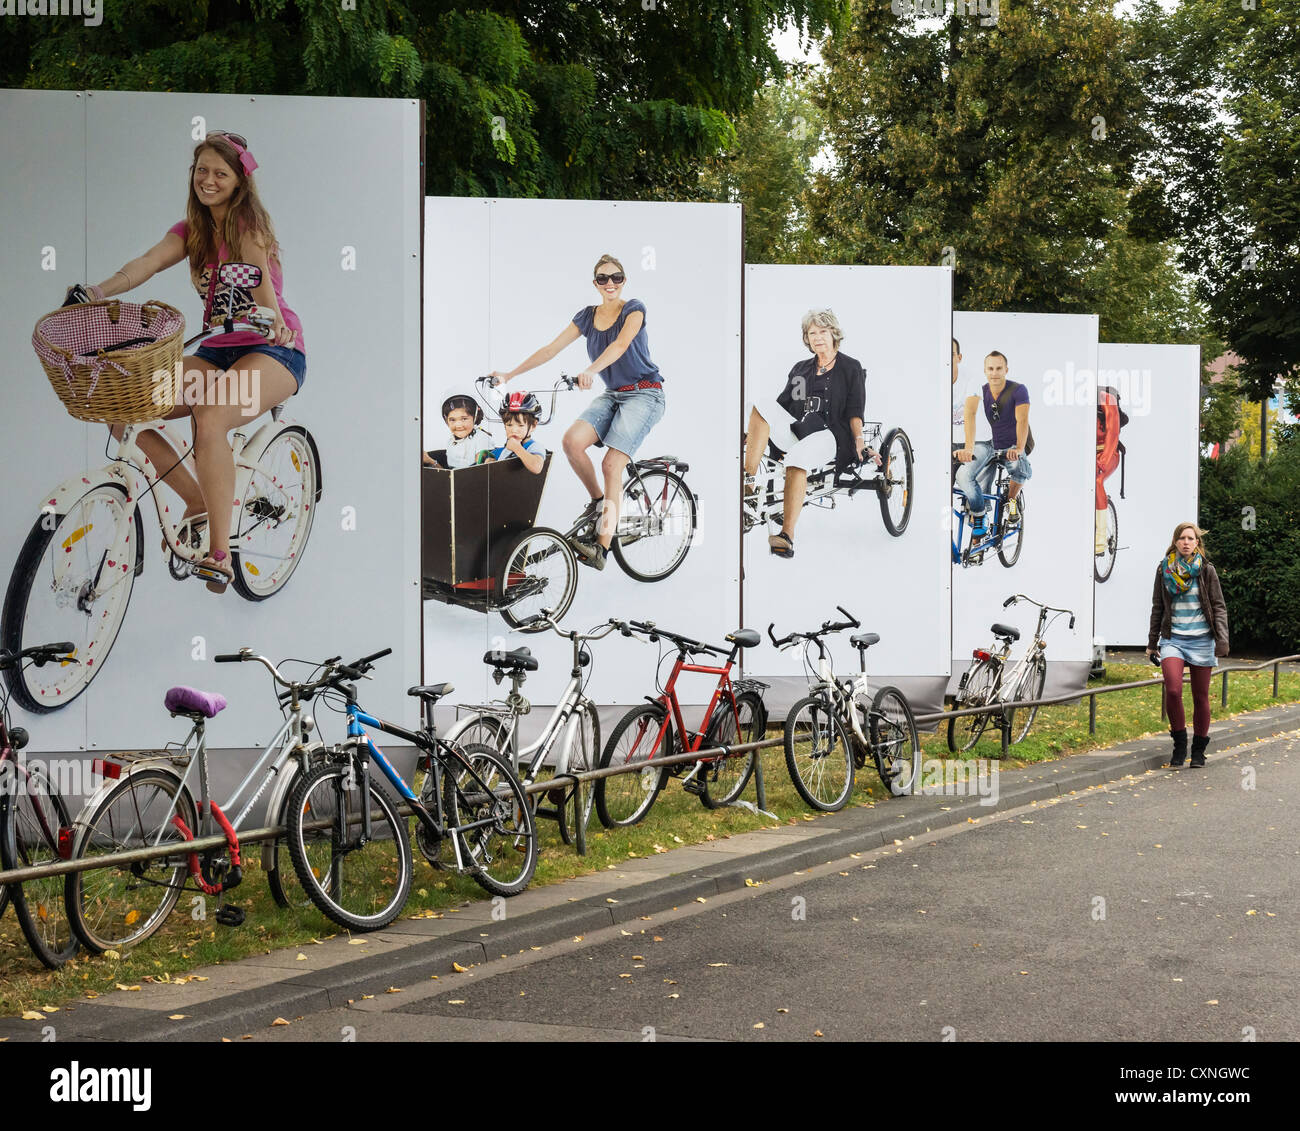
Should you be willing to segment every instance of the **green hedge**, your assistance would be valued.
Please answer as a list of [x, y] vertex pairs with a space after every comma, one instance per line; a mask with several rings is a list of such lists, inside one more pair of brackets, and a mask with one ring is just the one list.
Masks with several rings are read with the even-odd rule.
[[1202, 460], [1200, 474], [1200, 524], [1207, 530], [1206, 547], [1220, 575], [1227, 606], [1234, 652], [1253, 647], [1275, 654], [1300, 652], [1300, 440], [1287, 439], [1262, 467], [1241, 449], [1231, 450], [1218, 460]]

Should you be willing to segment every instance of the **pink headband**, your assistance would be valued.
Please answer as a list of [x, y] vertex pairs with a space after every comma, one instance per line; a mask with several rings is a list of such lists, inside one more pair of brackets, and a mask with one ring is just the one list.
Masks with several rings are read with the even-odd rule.
[[258, 168], [258, 164], [250, 152], [230, 135], [223, 131], [211, 131], [215, 134], [224, 138], [238, 154], [240, 163], [246, 177]]

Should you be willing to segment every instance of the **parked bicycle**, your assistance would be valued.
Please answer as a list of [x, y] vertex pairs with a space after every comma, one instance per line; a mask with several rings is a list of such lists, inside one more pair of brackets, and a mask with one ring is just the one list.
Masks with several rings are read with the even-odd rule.
[[[1022, 594], [1016, 594], [1004, 601], [1003, 607], [1007, 608], [1022, 601], [1037, 606], [1040, 610], [1034, 635], [1025, 652], [1015, 663], [1009, 664], [1011, 646], [1022, 635], [1015, 627], [999, 623], [992, 624], [991, 630], [1002, 645], [973, 650], [971, 664], [960, 678], [954, 701], [955, 709], [1005, 704], [1003, 711], [952, 717], [948, 722], [947, 741], [950, 752], [969, 751], [994, 717], [1004, 718], [1014, 745], [1025, 738], [1038, 712], [1038, 705], [1016, 708], [1014, 703], [1035, 701], [1042, 697], [1046, 673], [1046, 629], [1061, 616], [1069, 615], [1069, 629], [1074, 629], [1075, 616], [1071, 610], [1046, 606]], [[1016, 732], [1015, 716], [1021, 710], [1020, 730]]]
[[[758, 741], [765, 735], [767, 720], [761, 692], [767, 685], [751, 679], [732, 680], [729, 675], [742, 649], [759, 644], [758, 632], [742, 628], [725, 637], [731, 648], [716, 647], [660, 628], [652, 622], [614, 622], [623, 636], [640, 635], [652, 643], [667, 639], [677, 651], [671, 674], [657, 697], [632, 709], [616, 724], [601, 759], [600, 768], [632, 765], [681, 753], [727, 747]], [[597, 814], [606, 828], [634, 825], [645, 816], [670, 777], [682, 776], [683, 789], [699, 797], [707, 808], [720, 808], [738, 800], [755, 768], [755, 751], [735, 755], [725, 751], [692, 763], [682, 762], [660, 769], [648, 764], [644, 770], [599, 778], [594, 791]], [[717, 683], [697, 729], [687, 728], [675, 687], [680, 674], [690, 672], [717, 676]], [[692, 657], [706, 654], [724, 657], [721, 666], [692, 662]]]
[[[685, 480], [690, 465], [676, 456], [662, 455], [627, 462], [616, 533], [610, 547], [612, 555], [629, 578], [644, 582], [662, 581], [680, 567], [690, 550], [697, 524], [697, 499]], [[588, 506], [563, 535], [570, 544], [596, 541], [600, 512]], [[561, 372], [550, 392], [550, 411], [543, 423], [553, 418], [558, 392], [576, 389], [576, 380]], [[480, 400], [489, 405], [493, 403], [487, 391], [495, 386], [496, 380], [488, 375], [475, 381]], [[563, 613], [552, 603], [557, 619]]]
[[[462, 745], [484, 743], [506, 755], [526, 788], [538, 780], [552, 761], [551, 776], [559, 780], [568, 774], [596, 769], [602, 751], [597, 707], [583, 692], [590, 677], [591, 651], [585, 646], [610, 634], [618, 625], [613, 620], [584, 634], [560, 629], [550, 611], [544, 611], [540, 620], [572, 645], [571, 674], [539, 736], [525, 747], [519, 737], [520, 720], [531, 712], [532, 705], [520, 690], [528, 672], [538, 670], [538, 662], [526, 647], [510, 651], [492, 650], [484, 655], [483, 662], [492, 667], [495, 684], [510, 679], [510, 690], [504, 700], [475, 706], [447, 732], [447, 741]], [[579, 824], [585, 833], [595, 799], [590, 786], [580, 790], [571, 779], [543, 793], [528, 794], [536, 816], [556, 818], [564, 844], [577, 840]], [[551, 809], [539, 804], [543, 797], [551, 803]]]
[[920, 746], [913, 714], [904, 694], [893, 686], [880, 687], [872, 698], [865, 666], [866, 651], [881, 639], [877, 633], [854, 634], [849, 641], [859, 654], [860, 673], [852, 678], [837, 677], [825, 637], [862, 625], [849, 612], [837, 606], [845, 622], [824, 622], [819, 630], [803, 633], [793, 632], [778, 639], [770, 623], [767, 635], [779, 650], [802, 644], [804, 665], [810, 681], [809, 694], [793, 704], [785, 720], [784, 743], [787, 767], [798, 794], [813, 808], [831, 813], [845, 807], [852, 793], [856, 768], [861, 768], [870, 756], [885, 787], [895, 796], [911, 794], [917, 786], [921, 765]]
[[[434, 704], [455, 689], [450, 683], [419, 685], [407, 690], [422, 703], [423, 727], [414, 731], [368, 714], [358, 705], [356, 684], [390, 648], [345, 665], [332, 664], [324, 683], [323, 699], [341, 698], [347, 718], [347, 739], [325, 762], [301, 779], [288, 804], [286, 837], [300, 882], [321, 912], [343, 927], [359, 931], [380, 930], [400, 914], [409, 892], [413, 871], [407, 819], [372, 770], [372, 766], [396, 790], [416, 818], [416, 845], [432, 866], [448, 867], [442, 855], [443, 841], [451, 841], [451, 865], [494, 895], [511, 896], [527, 888], [537, 862], [537, 838], [532, 812], [519, 780], [505, 758], [487, 745], [455, 746], [438, 737], [434, 720]], [[381, 730], [417, 747], [418, 795], [402, 778], [364, 728]]]
[[[884, 525], [890, 536], [900, 537], [909, 523], [913, 499], [913, 453], [909, 438], [902, 428], [892, 428], [881, 438], [883, 426], [880, 422], [863, 421], [865, 458], [858, 464], [837, 475], [834, 462], [808, 472], [804, 505], [834, 510], [838, 496], [851, 498], [864, 491], [875, 493]], [[762, 524], [779, 531], [783, 525], [785, 468], [778, 449], [769, 443], [754, 479], [754, 491], [744, 496], [742, 520], [744, 534]]]
[[[184, 686], [171, 687], [163, 699], [166, 711], [191, 723], [186, 739], [161, 749], [114, 753], [95, 760], [92, 768], [104, 781], [86, 803], [71, 829], [69, 859], [89, 859], [145, 848], [169, 847], [168, 854], [126, 864], [109, 864], [65, 877], [65, 903], [76, 936], [94, 953], [136, 945], [157, 932], [173, 909], [188, 880], [204, 895], [217, 898], [216, 922], [226, 926], [242, 926], [246, 912], [225, 899], [243, 880], [243, 859], [238, 833], [267, 789], [266, 824], [284, 826], [289, 796], [297, 781], [321, 760], [322, 743], [308, 739], [316, 724], [304, 707], [321, 689], [333, 667], [327, 662], [322, 674], [301, 682], [284, 679], [266, 658], [247, 655], [264, 663], [287, 692], [278, 696], [286, 719], [226, 802], [220, 806], [210, 797], [206, 724], [228, 706], [224, 696]], [[263, 847], [263, 864], [274, 901], [283, 907], [290, 904], [277, 841]], [[225, 844], [197, 851], [187, 847], [194, 839], [222, 834]], [[243, 657], [217, 656], [217, 663]]]
[[1006, 449], [994, 452], [995, 478], [990, 490], [982, 492], [985, 503], [984, 514], [987, 534], [976, 544], [972, 530], [970, 539], [965, 536], [967, 527], [973, 525], [965, 495], [954, 484], [952, 562], [963, 566], [982, 565], [987, 551], [996, 550], [998, 558], [1007, 569], [1017, 563], [1022, 547], [1026, 492], [1022, 488], [1015, 500], [1017, 515], [1011, 517], [1008, 492], [1010, 480], [1007, 470]]
[[[107, 465], [75, 474], [45, 494], [12, 573], [0, 617], [0, 645], [13, 653], [53, 637], [75, 641], [77, 663], [11, 669], [5, 677], [15, 700], [28, 711], [40, 713], [62, 709], [83, 693], [104, 665], [124, 620], [135, 580], [145, 569], [145, 533], [141, 502], [152, 493], [170, 575], [177, 580], [218, 577], [199, 565], [209, 552], [206, 517], [176, 518], [157, 490], [170, 468], [156, 468], [137, 443], [141, 431], [149, 428], [173, 439], [185, 459], [190, 445], [165, 421], [141, 422], [141, 406], [129, 406], [114, 418], [115, 408], [93, 418], [126, 422]], [[272, 409], [269, 422], [234, 433], [235, 490], [230, 542], [234, 589], [248, 601], [263, 601], [284, 587], [303, 557], [322, 488], [318, 445], [304, 426], [284, 420], [282, 404]], [[210, 335], [251, 329], [265, 334], [271, 321], [254, 313], [247, 322], [233, 319], [235, 289], [257, 287], [261, 269], [249, 264], [227, 263], [218, 272], [230, 295], [226, 318], [186, 340], [184, 350]], [[151, 342], [146, 313], [141, 313], [143, 335], [113, 344], [117, 351]], [[114, 312], [130, 306], [111, 300], [64, 310], [64, 316], [105, 306]], [[147, 386], [143, 412], [149, 411]], [[109, 387], [110, 373], [99, 384]]]
[[[26, 729], [11, 725], [8, 694], [0, 686], [0, 866], [7, 870], [40, 866], [60, 860], [60, 838], [70, 824], [67, 806], [48, 772], [18, 756], [30, 741]], [[11, 901], [22, 932], [36, 957], [48, 968], [57, 969], [76, 953], [80, 945], [63, 908], [63, 877], [57, 875], [0, 887], [0, 915]], [[49, 663], [76, 662], [69, 658], [75, 647], [70, 641], [32, 646], [16, 654], [0, 650], [0, 671], [6, 672], [26, 662], [39, 666]]]

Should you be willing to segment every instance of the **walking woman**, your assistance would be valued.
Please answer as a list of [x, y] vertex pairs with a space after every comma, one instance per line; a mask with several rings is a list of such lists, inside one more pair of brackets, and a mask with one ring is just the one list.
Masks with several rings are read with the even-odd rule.
[[[234, 318], [242, 318], [257, 304], [275, 312], [268, 336], [246, 330], [212, 336], [182, 361], [188, 389], [194, 371], [202, 372], [203, 403], [178, 405], [166, 419], [193, 415], [194, 457], [197, 480], [189, 474], [171, 443], [157, 431], [146, 430], [138, 438], [141, 449], [185, 503], [184, 517], [193, 525], [207, 521], [210, 551], [200, 564], [210, 578], [206, 588], [221, 593], [232, 576], [228, 557], [236, 467], [227, 434], [238, 425], [244, 425], [294, 395], [305, 380], [306, 365], [301, 322], [282, 298], [282, 271], [272, 223], [251, 177], [257, 165], [242, 135], [213, 130], [195, 148], [190, 169], [186, 217], [172, 226], [160, 242], [96, 287], [85, 288], [95, 300], [137, 289], [158, 273], [188, 259], [191, 280], [204, 304], [205, 321], [214, 309], [225, 310], [228, 299], [216, 269], [224, 262], [246, 262], [261, 268], [261, 283], [253, 289], [236, 289]], [[252, 404], [242, 401], [238, 370], [253, 371]]]
[[1193, 736], [1191, 744], [1191, 767], [1204, 767], [1211, 720], [1209, 685], [1216, 657], [1227, 657], [1229, 650], [1227, 612], [1217, 574], [1202, 546], [1203, 531], [1193, 523], [1179, 523], [1165, 557], [1156, 572], [1149, 629], [1148, 657], [1160, 660], [1164, 682], [1164, 698], [1173, 744], [1170, 768], [1181, 767], [1186, 759], [1188, 744], [1183, 697], [1183, 669], [1188, 666], [1193, 696]]
[[[621, 262], [609, 255], [602, 255], [593, 269], [593, 284], [601, 300], [599, 305], [582, 307], [553, 341], [542, 347], [509, 372], [492, 372], [501, 384], [548, 361], [579, 337], [585, 338], [590, 365], [575, 378], [579, 387], [587, 390], [598, 376], [606, 386], [563, 435], [563, 446], [566, 457], [591, 499], [579, 520], [592, 523], [590, 540], [578, 534], [574, 547], [583, 563], [603, 571], [618, 521], [624, 469], [667, 408], [662, 388], [663, 378], [649, 355], [645, 304], [638, 299], [624, 300], [621, 296], [627, 278]], [[601, 463], [601, 476], [597, 475], [587, 451], [599, 443], [607, 448]]]

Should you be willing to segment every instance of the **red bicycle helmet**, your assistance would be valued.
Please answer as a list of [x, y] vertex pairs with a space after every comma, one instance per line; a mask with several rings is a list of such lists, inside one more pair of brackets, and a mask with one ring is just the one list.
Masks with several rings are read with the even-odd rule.
[[500, 414], [503, 422], [507, 416], [514, 414], [523, 414], [532, 416], [536, 422], [542, 413], [542, 405], [535, 395], [529, 392], [514, 392], [507, 395], [500, 407]]

